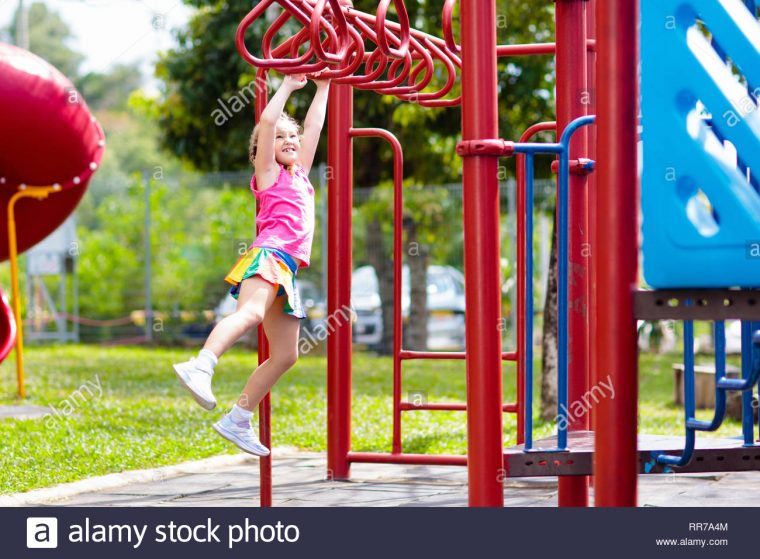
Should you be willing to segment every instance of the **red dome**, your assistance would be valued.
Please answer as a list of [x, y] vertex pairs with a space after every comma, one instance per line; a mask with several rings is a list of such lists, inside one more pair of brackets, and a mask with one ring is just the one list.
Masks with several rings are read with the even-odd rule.
[[17, 202], [15, 208], [19, 253], [33, 246], [55, 230], [74, 210], [86, 190], [89, 179], [100, 163], [105, 144], [103, 131], [90, 113], [86, 104], [69, 80], [47, 62], [28, 51], [9, 45], [0, 43], [0, 148], [0, 261], [8, 259], [7, 216], [7, 202], [20, 186], [48, 186], [59, 185], [61, 189], [42, 200], [23, 198]]

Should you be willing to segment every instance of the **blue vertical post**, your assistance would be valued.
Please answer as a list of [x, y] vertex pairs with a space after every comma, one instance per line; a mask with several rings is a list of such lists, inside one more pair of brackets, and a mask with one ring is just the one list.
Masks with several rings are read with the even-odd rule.
[[[746, 379], [751, 375], [752, 371], [753, 352], [752, 335], [752, 322], [744, 320], [741, 326], [741, 349], [742, 347], [741, 360], [742, 378]], [[752, 398], [753, 388], [751, 387], [746, 390], [742, 391], [742, 429], [744, 441], [744, 446], [750, 446], [754, 444], [754, 421], [752, 403]]]
[[718, 428], [725, 417], [727, 396], [725, 390], [721, 389], [718, 385], [726, 376], [726, 360], [727, 362], [726, 347], [725, 321], [721, 320], [714, 323], [715, 372], [715, 411], [713, 419], [707, 430], [713, 430]]
[[[756, 378], [760, 369], [760, 347], [758, 344], [757, 334], [760, 330], [760, 321], [754, 321], [751, 326], [753, 347], [752, 348], [752, 356], [753, 360], [752, 365], [755, 370], [754, 373]], [[754, 402], [751, 394], [755, 391], [754, 386], [750, 391], [750, 408], [752, 411], [751, 415], [754, 419], [754, 407], [753, 409]], [[758, 390], [758, 404], [760, 404], [760, 387]], [[753, 439], [754, 437], [754, 422], [753, 424]]]
[[[696, 404], [695, 399], [695, 387], [694, 332], [694, 323], [690, 320], [684, 321], [684, 407], [685, 425], [690, 419], [695, 417]], [[695, 435], [694, 430], [687, 427], [686, 432], [686, 443], [685, 448], [693, 448]]]
[[564, 143], [563, 149], [560, 153], [559, 160], [558, 187], [557, 201], [559, 206], [558, 211], [559, 216], [557, 229], [558, 241], [558, 386], [558, 447], [561, 451], [567, 448], [567, 439], [568, 421], [567, 416], [568, 384], [568, 251], [568, 222], [569, 204], [568, 200], [569, 170], [568, 143]]
[[526, 176], [525, 187], [526, 210], [525, 233], [525, 288], [526, 305], [525, 328], [525, 409], [525, 431], [524, 448], [527, 450], [532, 448], [532, 434], [533, 424], [532, 420], [533, 406], [533, 325], [534, 310], [533, 291], [533, 226], [534, 184], [534, 155], [529, 153], [525, 157], [525, 172]]
[[[696, 437], [694, 422], [696, 404], [695, 399], [694, 338], [694, 322], [687, 319], [684, 323], [684, 366], [683, 383], [685, 438], [684, 450], [681, 455], [668, 455], [662, 454], [657, 457], [657, 462], [663, 464], [681, 466], [688, 464], [692, 457], [694, 452]], [[688, 300], [684, 303], [688, 306], [693, 304], [692, 300]]]

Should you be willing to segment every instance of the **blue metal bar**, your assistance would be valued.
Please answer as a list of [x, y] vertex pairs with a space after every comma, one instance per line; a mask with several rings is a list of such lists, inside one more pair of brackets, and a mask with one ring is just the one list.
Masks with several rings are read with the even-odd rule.
[[[758, 333], [756, 329], [753, 337], [754, 347], [755, 353], [753, 354], [755, 359], [754, 366], [760, 368], [760, 362], [757, 361], [760, 360], [760, 339], [758, 339]], [[754, 403], [752, 394], [754, 393], [754, 388], [750, 393], [749, 399], [750, 403], [750, 408], [751, 410]], [[753, 425], [753, 441], [754, 439], [754, 431], [755, 427], [754, 422], [754, 408], [753, 411], [752, 417]], [[760, 404], [760, 387], [758, 390], [758, 404]], [[754, 323], [755, 327], [760, 328], [760, 322]], [[760, 428], [760, 415], [759, 413], [758, 423], [759, 423], [758, 427]], [[743, 406], [743, 411], [745, 405], [743, 400], [742, 404]]]
[[718, 386], [726, 374], [725, 324], [725, 321], [715, 321], [714, 326], [715, 370], [715, 410], [713, 418], [710, 422], [698, 420], [694, 418], [688, 419], [686, 423], [687, 429], [692, 429], [700, 431], [714, 431], [718, 429], [724, 420], [726, 412], [726, 392]]
[[563, 148], [566, 153], [568, 152], [569, 144], [572, 137], [579, 128], [595, 123], [596, 119], [596, 115], [588, 115], [586, 116], [580, 117], [571, 122], [565, 129], [562, 134], [559, 143]]
[[562, 134], [559, 142], [563, 149], [560, 153], [558, 176], [558, 191], [557, 195], [558, 203], [558, 302], [558, 448], [563, 451], [567, 448], [568, 426], [567, 412], [568, 408], [568, 274], [569, 262], [568, 251], [569, 187], [569, 144], [574, 133], [579, 129], [595, 122], [595, 116], [591, 115], [576, 119], [567, 126]]
[[[751, 328], [753, 332], [752, 339], [753, 346], [752, 351], [752, 366], [754, 371], [760, 370], [760, 322], [752, 322]], [[753, 397], [754, 388], [749, 390], [749, 406], [750, 414], [749, 412], [750, 419], [748, 420], [752, 425], [752, 429], [753, 445], [754, 443], [754, 410], [753, 406], [754, 404]], [[757, 395], [760, 399], [760, 394]]]
[[[568, 373], [568, 232], [568, 221], [569, 159], [568, 152], [565, 148], [560, 154], [558, 178], [558, 224], [557, 228], [558, 242], [558, 393], [558, 448], [563, 450], [567, 447]], [[567, 146], [567, 142], [563, 142], [563, 146]]]
[[551, 153], [559, 154], [564, 148], [562, 144], [556, 143], [514, 143], [513, 147], [514, 153], [529, 154], [553, 154]]
[[[693, 339], [693, 321], [684, 321], [684, 408], [686, 431], [686, 439], [684, 451], [681, 456], [661, 455], [656, 458], [659, 463], [676, 466], [685, 466], [691, 459], [694, 450], [697, 430], [710, 431], [716, 430], [721, 424], [726, 414], [726, 390], [742, 390], [742, 426], [744, 446], [754, 446], [754, 420], [752, 402], [753, 388], [760, 374], [760, 324], [749, 321], [742, 321], [742, 379], [726, 379], [725, 324], [722, 320], [715, 323], [715, 367], [716, 407], [713, 420], [708, 422], [695, 419], [695, 381]], [[687, 305], [693, 304], [687, 300]]]
[[[720, 388], [727, 390], [731, 390], [742, 391], [751, 389], [757, 381], [760, 371], [754, 370], [750, 364], [748, 374], [743, 373], [743, 379], [736, 379], [724, 378], [720, 383]], [[748, 363], [751, 363], [751, 350], [748, 359]]]
[[[741, 344], [742, 350], [741, 359], [742, 377], [747, 380], [752, 374], [752, 325], [751, 321], [742, 321], [741, 328]], [[751, 446], [754, 442], [754, 425], [752, 403], [752, 390], [744, 390], [742, 394], [742, 430], [744, 442], [744, 446]]]
[[[675, 466], [683, 466], [689, 463], [693, 455], [696, 437], [694, 429], [688, 427], [688, 422], [694, 418], [695, 412], [695, 382], [694, 359], [694, 326], [693, 321], [684, 321], [684, 375], [683, 379], [684, 397], [684, 412], [686, 427], [684, 452], [679, 456], [669, 455], [659, 455], [657, 458], [658, 463]], [[687, 306], [693, 303], [690, 301], [686, 301]]]
[[533, 439], [533, 321], [534, 314], [533, 287], [533, 219], [534, 197], [534, 157], [531, 153], [525, 156], [525, 172], [526, 176], [525, 187], [526, 211], [525, 252], [525, 294], [526, 300], [525, 331], [525, 408], [525, 427], [524, 448], [529, 451], [532, 447]]
[[559, 271], [558, 294], [558, 413], [557, 417], [558, 444], [556, 449], [539, 449], [543, 451], [551, 450], [562, 451], [567, 450], [567, 434], [568, 426], [567, 415], [568, 385], [567, 350], [568, 328], [567, 318], [568, 312], [567, 290], [568, 286], [568, 222], [569, 156], [569, 145], [573, 134], [580, 128], [595, 122], [596, 117], [592, 115], [576, 119], [568, 125], [562, 135], [559, 143], [513, 143], [514, 153], [526, 154], [526, 277], [526, 323], [525, 403], [525, 441], [524, 448], [526, 452], [532, 451], [532, 392], [533, 378], [532, 347], [533, 317], [533, 288], [532, 284], [533, 264], [533, 238], [534, 154], [558, 154], [560, 159], [557, 196], [558, 212], [558, 263]]
[[742, 321], [742, 332], [741, 336], [742, 344], [742, 379], [733, 379], [725, 378], [720, 381], [719, 385], [721, 389], [732, 390], [749, 391], [749, 396], [751, 399], [751, 390], [757, 382], [760, 377], [760, 367], [753, 365], [753, 356], [757, 349], [753, 341], [753, 323], [750, 321]]

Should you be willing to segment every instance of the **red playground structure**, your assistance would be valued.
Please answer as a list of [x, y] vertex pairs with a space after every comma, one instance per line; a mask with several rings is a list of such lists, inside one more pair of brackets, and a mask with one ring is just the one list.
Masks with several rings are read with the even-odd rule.
[[10, 260], [13, 310], [4, 294], [0, 290], [0, 362], [15, 348], [18, 390], [19, 397], [25, 397], [23, 358], [23, 328], [17, 327], [21, 322], [17, 256], [41, 241], [58, 228], [76, 208], [86, 191], [89, 181], [99, 167], [105, 148], [105, 137], [102, 129], [90, 112], [84, 100], [68, 79], [49, 63], [30, 52], [14, 46], [0, 43], [0, 102], [6, 108], [0, 126], [0, 205], [4, 210], [0, 223], [0, 261]]
[[[388, 141], [394, 153], [394, 257], [393, 442], [391, 454], [351, 451], [352, 334], [350, 321], [336, 321], [328, 338], [328, 478], [349, 479], [351, 463], [365, 462], [467, 466], [470, 506], [504, 506], [504, 479], [522, 476], [559, 476], [559, 506], [588, 506], [590, 475], [594, 477], [595, 506], [636, 506], [638, 474], [671, 471], [711, 471], [719, 459], [724, 469], [757, 469], [758, 449], [750, 443], [686, 449], [681, 438], [637, 437], [637, 318], [648, 318], [638, 288], [638, 218], [639, 192], [637, 170], [639, 0], [556, 0], [556, 43], [497, 45], [495, 0], [442, 0], [443, 39], [411, 29], [403, 0], [393, 0], [396, 22], [388, 18], [391, 0], [379, 0], [376, 14], [361, 13], [347, 0], [261, 0], [238, 26], [237, 50], [257, 70], [256, 118], [266, 105], [266, 74], [270, 68], [285, 73], [312, 73], [323, 70], [332, 78], [328, 115], [328, 245], [328, 318], [351, 306], [352, 238], [352, 139], [376, 137]], [[466, 300], [466, 352], [424, 352], [403, 350], [401, 299], [403, 176], [403, 148], [390, 131], [353, 128], [353, 88], [367, 89], [431, 107], [462, 106], [462, 137], [456, 149], [463, 162], [464, 265]], [[559, 264], [559, 399], [565, 406], [582, 398], [591, 388], [607, 381], [614, 386], [615, 398], [601, 398], [586, 415], [566, 420], [554, 439], [532, 441], [533, 193], [534, 155], [541, 153], [556, 154]], [[500, 139], [497, 109], [497, 62], [500, 57], [554, 56], [556, 60], [556, 121], [535, 124], [519, 139]], [[502, 348], [500, 259], [498, 159], [515, 155], [518, 163], [518, 323], [517, 348]], [[401, 430], [403, 412], [413, 410], [464, 410], [467, 418], [467, 454], [462, 456], [403, 453]], [[466, 360], [467, 404], [431, 403], [417, 406], [402, 399], [403, 362], [414, 359], [460, 359]], [[275, 3], [283, 9], [262, 38], [259, 58], [246, 45], [246, 30]], [[517, 402], [502, 402], [502, 362], [517, 363]], [[503, 448], [503, 413], [517, 413], [519, 446]], [[261, 505], [271, 507], [271, 459], [261, 459]], [[260, 406], [260, 433], [263, 444], [271, 445], [269, 395]], [[300, 31], [275, 47], [271, 41], [291, 18], [303, 25]], [[530, 143], [536, 132], [556, 130], [557, 143]], [[452, 18], [458, 1], [461, 38], [454, 37]], [[426, 92], [435, 72], [446, 81], [439, 90]], [[690, 465], [676, 464], [669, 455], [682, 451], [684, 461], [695, 453]], [[266, 358], [266, 338], [260, 329], [260, 362]], [[459, 73], [461, 97], [449, 94]], [[691, 319], [678, 313], [667, 318]]]

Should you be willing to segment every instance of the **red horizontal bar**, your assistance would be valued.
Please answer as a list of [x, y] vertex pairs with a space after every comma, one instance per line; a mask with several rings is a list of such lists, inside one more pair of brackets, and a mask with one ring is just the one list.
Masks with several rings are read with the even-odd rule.
[[[402, 359], [465, 359], [466, 353], [464, 352], [431, 352], [421, 351], [401, 350], [399, 353], [399, 358]], [[502, 359], [508, 361], [517, 361], [517, 352], [502, 352]]]
[[463, 466], [467, 465], [467, 457], [464, 455], [441, 455], [407, 454], [371, 453], [359, 452], [349, 452], [347, 456], [348, 462], [357, 463], [361, 462], [366, 463], [388, 463], [418, 465], [440, 465]]
[[[453, 411], [466, 411], [466, 404], [462, 403], [441, 403], [419, 404], [415, 404], [411, 402], [406, 402], [402, 401], [399, 408], [403, 411], [430, 410]], [[517, 413], [517, 403], [502, 404], [503, 411], [510, 413]]]
[[556, 43], [536, 43], [534, 44], [524, 44], [502, 45], [497, 45], [497, 56], [516, 56], [550, 54], [554, 54], [556, 49]]
[[[514, 56], [539, 55], [548, 55], [555, 54], [556, 50], [556, 43], [537, 43], [533, 44], [524, 44], [502, 45], [497, 45], [497, 56], [503, 57]], [[587, 40], [587, 47], [589, 51], [596, 51], [596, 41], [592, 39]]]
[[[593, 172], [593, 164], [596, 163], [587, 158], [581, 158], [577, 159], [572, 159], [569, 161], [570, 173], [577, 175], [585, 176]], [[559, 160], [554, 159], [551, 164], [551, 170], [554, 174], [558, 173], [559, 167]]]

